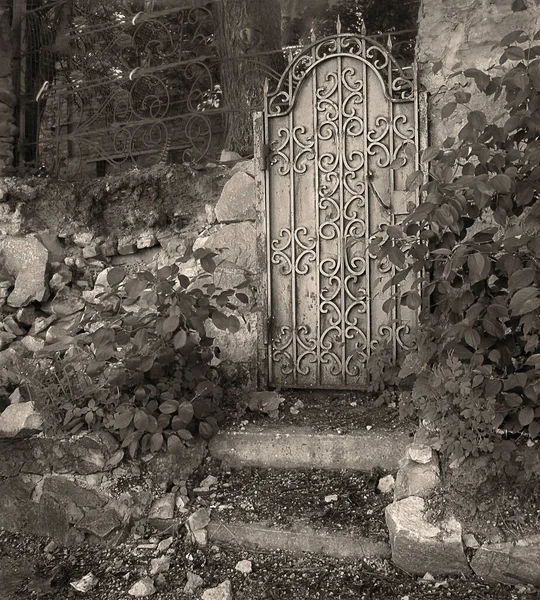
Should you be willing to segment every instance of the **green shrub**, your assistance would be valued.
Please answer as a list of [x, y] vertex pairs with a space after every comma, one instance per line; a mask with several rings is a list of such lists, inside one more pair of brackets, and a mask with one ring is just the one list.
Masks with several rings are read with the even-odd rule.
[[396, 273], [388, 285], [395, 285], [400, 303], [414, 309], [429, 305], [421, 311], [418, 351], [407, 360], [415, 365], [416, 380], [410, 401], [402, 407], [403, 412], [416, 412], [438, 431], [440, 447], [455, 460], [488, 451], [512, 473], [523, 465], [529, 475], [539, 471], [539, 461], [516, 440], [524, 440], [531, 449], [540, 435], [540, 47], [540, 32], [530, 37], [523, 31], [514, 31], [503, 38], [500, 64], [511, 63], [508, 71], [498, 77], [474, 68], [463, 71], [494, 104], [493, 111], [504, 104], [503, 118], [490, 122], [485, 113], [468, 107], [472, 95], [462, 90], [455, 92], [455, 99], [442, 108], [443, 118], [449, 118], [459, 104], [467, 108], [467, 121], [456, 139], [446, 139], [442, 148], [430, 147], [423, 152], [422, 161], [429, 166], [429, 182], [418, 171], [409, 176], [409, 188], [420, 187], [423, 200], [399, 225], [391, 226], [375, 241], [373, 249], [396, 265]]

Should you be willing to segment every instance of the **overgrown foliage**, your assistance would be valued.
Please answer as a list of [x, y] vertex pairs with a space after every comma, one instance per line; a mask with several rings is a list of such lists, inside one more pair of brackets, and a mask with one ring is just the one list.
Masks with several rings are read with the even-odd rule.
[[[146, 271], [129, 275], [123, 268], [115, 267], [107, 272], [108, 287], [96, 296], [95, 303], [88, 303], [82, 317], [82, 332], [45, 347], [41, 361], [29, 368], [16, 367], [11, 373], [11, 378], [25, 384], [28, 395], [49, 415], [60, 415], [59, 427], [73, 434], [86, 430], [108, 430], [119, 439], [122, 448], [132, 457], [138, 452], [157, 452], [163, 448], [177, 454], [197, 435], [207, 439], [216, 433], [221, 416], [220, 403], [222, 396], [220, 377], [214, 363], [219, 351], [206, 329], [209, 323], [233, 335], [241, 328], [240, 318], [232, 313], [249, 304], [249, 296], [241, 290], [249, 285], [246, 281], [235, 289], [221, 290], [210, 280], [216, 268], [215, 253], [201, 248], [194, 253], [204, 272], [191, 279], [180, 273], [177, 264], [160, 268], [156, 274]], [[115, 457], [119, 462], [125, 453], [122, 449]]]
[[471, 94], [463, 89], [455, 92], [455, 99], [442, 108], [442, 119], [450, 118], [459, 105], [466, 110], [466, 122], [456, 139], [448, 138], [441, 147], [428, 147], [421, 158], [429, 168], [429, 182], [420, 170], [409, 176], [409, 189], [420, 187], [424, 201], [399, 225], [389, 226], [375, 244], [380, 257], [388, 258], [397, 269], [388, 285], [397, 285], [401, 304], [421, 311], [418, 351], [407, 359], [404, 375], [417, 373], [410, 403], [404, 403], [404, 412], [415, 411], [438, 431], [440, 448], [459, 463], [465, 456], [489, 452], [512, 474], [524, 466], [527, 474], [540, 473], [540, 460], [536, 444], [540, 435], [540, 43], [540, 31], [530, 36], [522, 30], [509, 33], [501, 40], [500, 76], [474, 68], [462, 71], [493, 103], [491, 113], [500, 115], [496, 119], [471, 105]]

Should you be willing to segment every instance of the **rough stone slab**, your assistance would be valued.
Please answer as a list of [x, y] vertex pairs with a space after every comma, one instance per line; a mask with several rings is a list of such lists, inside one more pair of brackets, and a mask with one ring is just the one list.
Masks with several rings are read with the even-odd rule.
[[206, 589], [201, 596], [201, 600], [233, 600], [232, 587], [230, 580], [227, 579], [216, 587]]
[[219, 253], [218, 262], [225, 261], [225, 264], [221, 263], [220, 267], [225, 269], [229, 265], [234, 269], [241, 269], [250, 273], [254, 273], [258, 272], [256, 239], [256, 232], [255, 225], [250, 222], [244, 222], [242, 223], [232, 223], [224, 226], [215, 232], [201, 240], [196, 240], [193, 246], [194, 250], [200, 247], [216, 250]]
[[341, 558], [354, 558], [358, 559], [374, 557], [388, 558], [391, 554], [388, 544], [366, 538], [349, 536], [341, 533], [324, 530], [315, 530], [305, 527], [297, 531], [270, 528], [258, 523], [234, 523], [212, 522], [208, 526], [208, 533], [210, 541], [229, 543], [236, 545], [268, 549], [276, 549], [296, 553], [308, 552]]
[[530, 584], [540, 588], [540, 535], [529, 537], [514, 543], [490, 543], [484, 544], [478, 549], [471, 562], [471, 567], [475, 573], [487, 581], [513, 585]]
[[40, 241], [33, 237], [29, 236], [22, 238], [9, 238], [4, 241], [3, 249], [6, 268], [15, 278], [15, 287], [7, 301], [10, 306], [19, 308], [27, 305], [35, 300], [40, 302], [46, 299], [48, 292], [46, 278], [49, 254], [47, 250]]
[[43, 423], [42, 417], [35, 409], [33, 402], [22, 402], [9, 405], [0, 415], [0, 438], [5, 437], [9, 438], [21, 435], [27, 435], [41, 431]]
[[376, 468], [391, 471], [397, 469], [399, 461], [409, 441], [408, 434], [396, 431], [361, 431], [344, 435], [314, 432], [308, 428], [284, 427], [264, 428], [250, 427], [243, 431], [231, 431], [220, 433], [210, 441], [209, 448], [212, 456], [229, 464], [234, 467], [249, 466], [269, 467], [290, 469], [299, 468], [348, 469], [369, 472]]
[[86, 508], [97, 508], [102, 506], [106, 503], [96, 492], [82, 487], [64, 477], [52, 476], [45, 479], [43, 487], [43, 492], [48, 494], [55, 498], [55, 500], [61, 504], [68, 502], [73, 502], [76, 506]]
[[150, 477], [154, 480], [156, 487], [162, 481], [171, 481], [176, 479], [186, 481], [195, 470], [201, 465], [206, 453], [207, 443], [202, 440], [198, 440], [192, 447], [183, 447], [181, 455], [163, 454], [157, 454], [147, 463]]
[[149, 519], [173, 519], [174, 514], [176, 495], [175, 493], [168, 493], [157, 499], [153, 503], [150, 509], [148, 516]]
[[121, 526], [122, 523], [116, 511], [110, 509], [105, 510], [96, 510], [88, 511], [83, 519], [77, 524], [77, 528], [81, 530], [95, 535], [100, 538], [104, 538], [117, 528]]
[[221, 195], [215, 207], [215, 215], [218, 222], [224, 223], [251, 220], [255, 220], [256, 214], [255, 210], [256, 198], [256, 193], [255, 182], [253, 178], [243, 171], [239, 171], [231, 177], [224, 187]]
[[453, 517], [438, 526], [429, 523], [425, 517], [425, 502], [423, 498], [412, 496], [387, 506], [385, 513], [392, 551], [392, 559], [394, 563], [408, 573], [423, 575], [428, 572], [434, 575], [442, 575], [458, 573], [466, 573], [470, 571], [463, 547], [461, 526]]

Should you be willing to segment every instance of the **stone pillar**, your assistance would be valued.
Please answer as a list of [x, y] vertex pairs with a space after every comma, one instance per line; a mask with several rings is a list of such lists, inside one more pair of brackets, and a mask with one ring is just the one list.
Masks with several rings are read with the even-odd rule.
[[17, 128], [14, 123], [14, 109], [16, 102], [16, 97], [13, 90], [12, 73], [12, 34], [10, 20], [10, 12], [8, 6], [8, 0], [0, 0], [0, 175], [6, 175], [6, 169], [12, 166], [13, 162], [14, 137], [18, 132]]
[[[505, 35], [520, 28], [527, 32], [540, 28], [540, 9], [533, 0], [525, 0], [529, 8], [525, 11], [513, 13], [511, 9], [512, 0], [426, 0], [422, 0], [419, 16], [419, 25], [416, 52], [418, 62], [420, 83], [428, 94], [428, 112], [430, 123], [430, 145], [439, 145], [449, 136], [456, 136], [466, 122], [466, 110], [459, 106], [448, 120], [441, 120], [441, 108], [454, 99], [454, 91], [463, 90], [472, 94], [471, 106], [494, 116], [498, 112], [490, 99], [477, 89], [476, 85], [462, 75], [452, 76], [453, 72], [469, 68], [488, 69], [493, 75], [502, 72], [499, 63], [500, 50], [491, 48]], [[433, 74], [433, 65], [438, 65], [439, 71]], [[508, 69], [508, 65], [503, 65], [502, 69]]]

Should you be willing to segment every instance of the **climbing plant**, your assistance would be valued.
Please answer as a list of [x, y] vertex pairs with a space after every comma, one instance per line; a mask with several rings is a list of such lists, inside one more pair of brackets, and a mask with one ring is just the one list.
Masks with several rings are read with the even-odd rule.
[[[455, 138], [447, 138], [441, 147], [432, 146], [423, 151], [422, 161], [428, 168], [429, 178], [420, 171], [411, 174], [407, 183], [410, 189], [420, 188], [424, 200], [399, 225], [389, 226], [373, 245], [380, 258], [388, 259], [395, 267], [395, 274], [387, 285], [396, 285], [400, 304], [421, 310], [417, 352], [407, 358], [404, 375], [416, 373], [413, 393], [401, 409], [407, 413], [416, 412], [438, 436], [438, 446], [459, 464], [466, 456], [489, 452], [512, 474], [525, 467], [527, 474], [540, 473], [537, 444], [540, 435], [540, 30], [531, 36], [521, 29], [508, 34], [500, 41], [502, 75], [473, 68], [461, 71], [492, 103], [485, 112], [474, 106], [471, 94], [461, 88], [441, 110], [442, 119], [451, 119], [459, 105], [466, 110], [466, 122]], [[435, 73], [442, 67], [440, 63], [432, 65]]]

